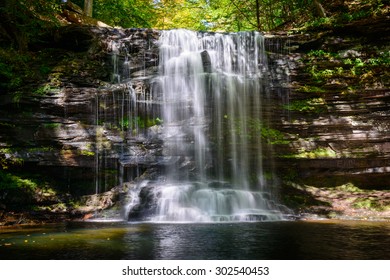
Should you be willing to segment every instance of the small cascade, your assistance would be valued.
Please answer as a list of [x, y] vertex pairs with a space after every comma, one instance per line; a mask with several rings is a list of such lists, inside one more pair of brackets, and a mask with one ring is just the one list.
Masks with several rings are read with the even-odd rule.
[[[142, 173], [136, 164], [128, 164], [128, 158], [137, 156], [138, 152], [133, 143], [141, 141], [143, 134], [146, 129], [146, 123], [149, 121], [148, 116], [153, 115], [149, 112], [155, 109], [150, 106], [150, 94], [146, 94], [144, 89], [136, 89], [137, 80], [130, 75], [136, 69], [142, 69], [143, 65], [138, 65], [140, 60], [137, 56], [134, 60], [134, 50], [132, 50], [131, 35], [137, 40], [148, 43], [142, 32], [129, 32], [130, 36], [126, 36], [127, 34], [114, 30], [109, 38], [107, 38], [106, 49], [110, 55], [106, 62], [108, 66], [112, 69], [109, 81], [95, 97], [93, 108], [92, 110], [95, 118], [93, 122], [94, 128], [93, 134], [95, 137], [93, 153], [95, 158], [95, 184], [96, 194], [107, 191], [114, 186], [121, 185], [136, 178]], [[142, 51], [149, 51], [146, 49], [141, 49], [137, 55], [142, 55]], [[143, 79], [142, 76], [137, 79]]]
[[165, 163], [158, 178], [141, 182], [131, 190], [131, 200], [127, 207], [127, 216], [130, 221], [183, 222], [258, 221], [283, 219], [287, 209], [276, 202], [277, 189], [269, 162], [271, 158], [267, 156], [267, 149], [262, 140], [266, 125], [262, 110], [262, 102], [268, 93], [268, 81], [267, 60], [264, 49], [264, 37], [258, 32], [243, 32], [231, 34], [201, 33], [185, 30], [162, 31], [159, 42], [160, 52], [157, 85], [152, 93], [161, 104], [163, 121], [161, 137], [163, 143], [161, 159]]

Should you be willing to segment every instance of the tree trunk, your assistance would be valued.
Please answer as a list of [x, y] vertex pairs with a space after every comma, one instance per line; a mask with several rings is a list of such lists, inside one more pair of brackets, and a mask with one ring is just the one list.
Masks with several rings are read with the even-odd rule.
[[256, 0], [256, 13], [257, 27], [258, 31], [261, 31], [260, 13], [260, 5], [259, 0]]
[[321, 4], [321, 3], [316, 0], [314, 0], [313, 3], [316, 9], [316, 12], [319, 17], [326, 17], [326, 15], [325, 10]]
[[[0, 27], [1, 36], [5, 38], [10, 39], [10, 43], [20, 51], [22, 52], [27, 51], [28, 47], [29, 39], [25, 30], [20, 27], [26, 25], [25, 21], [29, 19], [29, 16], [25, 14], [25, 10], [21, 9], [19, 2], [14, 0], [4, 0], [0, 5], [0, 18], [2, 19], [0, 23], [1, 29]], [[19, 15], [22, 15], [26, 18], [20, 18]]]
[[84, 14], [87, 16], [92, 17], [93, 7], [93, 0], [84, 0]]

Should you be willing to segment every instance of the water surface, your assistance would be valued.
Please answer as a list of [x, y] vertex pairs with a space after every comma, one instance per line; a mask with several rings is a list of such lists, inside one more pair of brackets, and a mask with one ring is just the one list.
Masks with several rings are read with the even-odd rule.
[[210, 259], [365, 259], [390, 259], [390, 223], [375, 222], [337, 221], [301, 222], [282, 222], [179, 224], [160, 224], [156, 223], [142, 224], [131, 224], [119, 222], [94, 223], [96, 222], [70, 223], [40, 227], [31, 227], [0, 229], [0, 259], [146, 259], [197, 259], [201, 260]]

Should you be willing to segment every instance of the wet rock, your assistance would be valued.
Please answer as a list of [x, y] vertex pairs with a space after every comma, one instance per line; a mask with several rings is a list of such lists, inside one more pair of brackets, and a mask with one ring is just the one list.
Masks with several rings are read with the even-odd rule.
[[144, 186], [140, 192], [139, 196], [140, 200], [139, 204], [136, 205], [129, 211], [128, 218], [129, 221], [147, 221], [152, 215], [153, 217], [156, 212], [156, 206], [157, 208], [156, 201], [155, 192], [154, 190], [155, 186]]

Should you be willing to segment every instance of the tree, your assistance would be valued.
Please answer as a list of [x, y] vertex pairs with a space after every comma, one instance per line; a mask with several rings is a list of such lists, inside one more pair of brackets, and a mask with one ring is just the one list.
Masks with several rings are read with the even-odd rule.
[[157, 19], [156, 24], [153, 26], [156, 28], [161, 29], [184, 28], [198, 30], [205, 30], [208, 28], [209, 14], [210, 8], [208, 0], [161, 0], [157, 2], [154, 7], [156, 11]]
[[152, 27], [156, 19], [156, 9], [155, 11], [153, 0], [94, 0], [94, 18], [102, 21], [112, 26], [120, 26], [126, 28], [131, 28], [136, 27], [143, 28]]
[[49, 26], [55, 25], [57, 21], [55, 15], [59, 8], [59, 4], [57, 0], [4, 0], [0, 2], [0, 39], [7, 38], [10, 44], [21, 51], [27, 51], [30, 40], [34, 40], [42, 29], [45, 29]]
[[84, 0], [84, 14], [87, 16], [92, 17], [93, 9], [93, 0]]
[[319, 1], [315, 0], [313, 2], [314, 7], [315, 6], [317, 14], [321, 17], [326, 17], [325, 9], [323, 7]]
[[279, 26], [289, 22], [293, 22], [298, 18], [304, 18], [308, 20], [313, 17], [326, 17], [325, 11], [320, 1], [316, 0], [249, 0], [245, 1], [233, 0], [209, 0], [211, 12], [208, 12], [213, 16], [213, 22], [216, 29], [221, 30], [233, 31], [246, 30], [254, 30], [263, 31], [272, 30]]

